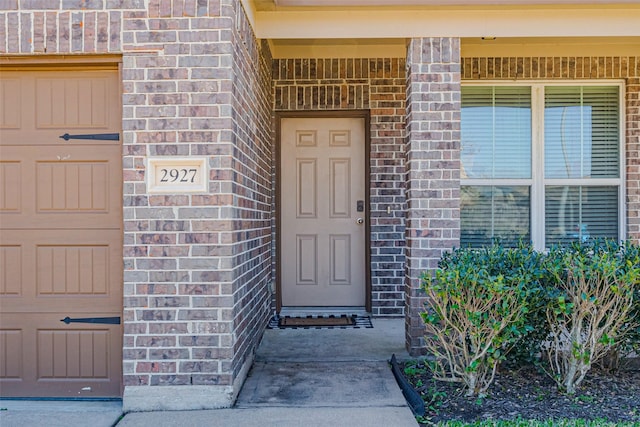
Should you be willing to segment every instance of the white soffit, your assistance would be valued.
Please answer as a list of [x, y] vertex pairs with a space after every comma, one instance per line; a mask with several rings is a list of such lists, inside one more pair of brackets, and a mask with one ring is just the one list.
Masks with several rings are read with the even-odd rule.
[[374, 38], [449, 37], [603, 37], [640, 36], [640, 7], [606, 7], [505, 8], [411, 9], [347, 9], [337, 10], [323, 9], [256, 12], [254, 26], [258, 37], [269, 39]]
[[[275, 6], [288, 7], [325, 7], [378, 6], [447, 6], [510, 5], [515, 5], [519, 6], [526, 5], [572, 4], [637, 4], [639, 0], [271, 0]], [[268, 3], [268, 1], [260, 0], [264, 3]]]
[[[640, 37], [564, 37], [558, 38], [536, 37], [534, 38], [498, 38], [494, 39], [466, 38], [461, 38], [461, 53], [463, 57], [535, 56], [636, 56], [640, 50]], [[356, 58], [389, 57], [406, 57], [407, 39], [279, 39], [270, 41], [273, 58]]]
[[373, 6], [442, 6], [465, 5], [533, 5], [568, 4], [631, 4], [638, 3], [638, 0], [273, 0], [269, 1], [261, 0], [255, 0], [262, 3], [272, 3], [276, 6], [287, 7], [345, 7], [356, 6], [360, 7]]

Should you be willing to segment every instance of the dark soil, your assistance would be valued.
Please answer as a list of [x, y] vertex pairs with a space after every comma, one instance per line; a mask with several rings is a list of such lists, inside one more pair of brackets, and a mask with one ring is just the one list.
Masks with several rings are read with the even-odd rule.
[[[640, 370], [627, 367], [610, 372], [597, 368], [591, 370], [575, 394], [571, 396], [560, 391], [555, 383], [548, 375], [532, 366], [521, 368], [507, 368], [501, 367], [488, 391], [488, 395], [482, 399], [465, 397], [460, 383], [437, 382], [423, 365], [418, 365], [413, 369], [405, 370], [405, 375], [412, 385], [422, 394], [427, 410], [424, 419], [434, 423], [447, 420], [458, 420], [468, 422], [487, 420], [509, 420], [520, 419], [542, 420], [565, 419], [606, 420], [613, 422], [640, 422]], [[407, 375], [412, 371], [418, 371], [413, 375]]]

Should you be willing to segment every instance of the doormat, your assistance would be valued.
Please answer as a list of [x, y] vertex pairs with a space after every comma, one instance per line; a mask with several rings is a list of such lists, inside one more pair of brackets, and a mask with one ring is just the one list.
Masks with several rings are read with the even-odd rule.
[[337, 328], [341, 329], [354, 328], [373, 328], [370, 317], [354, 315], [348, 316], [344, 315], [340, 316], [317, 316], [295, 317], [286, 316], [284, 317], [274, 316], [269, 323], [269, 329], [284, 329], [288, 328], [297, 329], [326, 329]]

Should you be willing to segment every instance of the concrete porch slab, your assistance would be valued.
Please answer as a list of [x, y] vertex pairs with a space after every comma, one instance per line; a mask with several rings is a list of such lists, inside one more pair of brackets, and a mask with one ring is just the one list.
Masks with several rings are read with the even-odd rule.
[[404, 318], [394, 318], [390, 319], [372, 318], [373, 328], [317, 329], [266, 329], [262, 341], [256, 352], [256, 361], [280, 362], [285, 361], [299, 362], [322, 361], [388, 361], [393, 353], [401, 360], [409, 358], [405, 345]]
[[245, 384], [235, 405], [239, 408], [264, 407], [373, 407], [404, 406], [406, 402], [386, 362], [348, 362], [298, 363], [282, 362], [274, 363], [256, 362]]
[[151, 412], [129, 413], [116, 427], [190, 427], [213, 426], [238, 427], [326, 427], [330, 426], [367, 427], [418, 427], [417, 421], [406, 407], [359, 408], [297, 408], [276, 407], [272, 408], [228, 409], [201, 411], [177, 412]]

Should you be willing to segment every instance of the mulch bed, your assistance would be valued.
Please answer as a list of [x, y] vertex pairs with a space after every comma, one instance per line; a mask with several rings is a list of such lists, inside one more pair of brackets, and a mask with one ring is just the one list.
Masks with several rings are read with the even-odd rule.
[[428, 409], [424, 418], [433, 422], [452, 420], [471, 422], [486, 420], [506, 420], [523, 419], [542, 420], [565, 419], [607, 420], [613, 422], [640, 422], [640, 369], [623, 368], [611, 373], [593, 367], [573, 397], [559, 391], [555, 383], [548, 375], [532, 366], [522, 368], [501, 368], [488, 391], [488, 396], [482, 399], [465, 397], [459, 384], [434, 380], [428, 370], [407, 378], [422, 395]]

